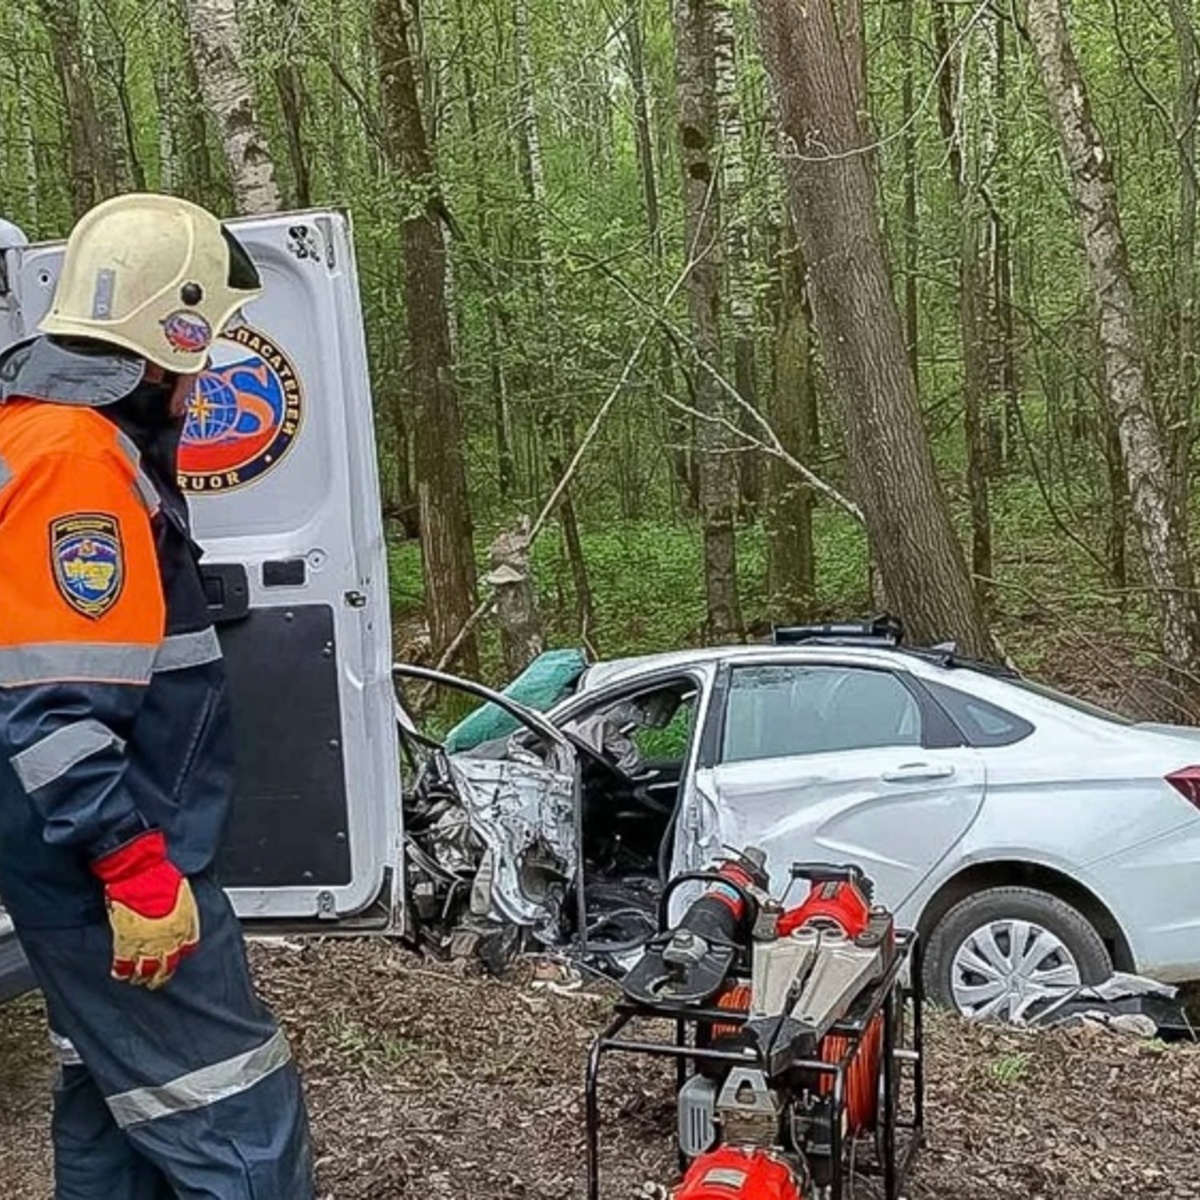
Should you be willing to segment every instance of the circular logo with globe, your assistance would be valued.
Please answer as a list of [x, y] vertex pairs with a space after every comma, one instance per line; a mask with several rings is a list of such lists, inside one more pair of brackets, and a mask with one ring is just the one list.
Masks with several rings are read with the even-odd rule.
[[279, 465], [298, 435], [304, 415], [303, 389], [291, 361], [273, 341], [251, 326], [242, 325], [221, 336], [213, 345], [211, 364], [199, 375], [191, 393], [179, 452], [179, 472], [182, 489], [193, 494], [235, 490], [259, 479]]

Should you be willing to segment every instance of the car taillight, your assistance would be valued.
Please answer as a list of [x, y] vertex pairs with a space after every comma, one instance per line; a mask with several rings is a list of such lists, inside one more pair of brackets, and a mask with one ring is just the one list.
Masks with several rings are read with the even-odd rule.
[[1165, 778], [1181, 795], [1196, 807], [1200, 809], [1200, 766], [1189, 766], [1168, 774]]

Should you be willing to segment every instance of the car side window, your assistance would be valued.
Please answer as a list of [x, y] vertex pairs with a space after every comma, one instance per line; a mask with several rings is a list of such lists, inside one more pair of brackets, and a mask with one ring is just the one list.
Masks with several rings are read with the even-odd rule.
[[923, 684], [960, 730], [971, 746], [980, 748], [999, 747], [1015, 744], [1033, 732], [1034, 726], [1027, 720], [994, 704], [935, 681], [921, 680]]
[[895, 746], [921, 745], [922, 738], [921, 712], [915, 695], [892, 672], [865, 668], [796, 664], [736, 667], [732, 669], [724, 722], [721, 762], [732, 763], [769, 758]]

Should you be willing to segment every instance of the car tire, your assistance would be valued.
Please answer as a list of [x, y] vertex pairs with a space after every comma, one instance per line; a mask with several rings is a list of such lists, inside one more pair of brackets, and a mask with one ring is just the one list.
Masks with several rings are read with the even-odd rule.
[[928, 937], [922, 973], [926, 994], [935, 1002], [970, 1018], [1019, 1019], [1038, 996], [1052, 996], [1054, 987], [1099, 983], [1110, 976], [1114, 966], [1099, 933], [1077, 909], [1048, 892], [1026, 887], [992, 887], [967, 896], [942, 916]]

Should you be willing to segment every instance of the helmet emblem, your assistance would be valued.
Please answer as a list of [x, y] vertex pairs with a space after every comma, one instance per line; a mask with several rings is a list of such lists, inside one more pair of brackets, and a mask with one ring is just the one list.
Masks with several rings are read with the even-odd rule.
[[168, 344], [175, 350], [184, 353], [196, 353], [207, 348], [212, 340], [212, 331], [208, 322], [198, 313], [181, 310], [177, 310], [164, 319], [161, 324]]

